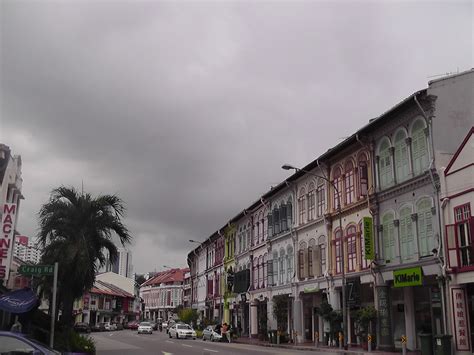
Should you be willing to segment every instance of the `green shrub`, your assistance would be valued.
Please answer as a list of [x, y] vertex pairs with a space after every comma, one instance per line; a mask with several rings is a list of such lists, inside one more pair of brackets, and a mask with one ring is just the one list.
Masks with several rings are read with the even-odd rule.
[[79, 334], [71, 330], [67, 331], [64, 331], [56, 334], [55, 339], [55, 349], [59, 350], [63, 352], [77, 352], [91, 354], [96, 354], [96, 350], [94, 341], [91, 337]]
[[201, 330], [195, 330], [196, 332], [197, 338], [202, 338], [203, 334], [203, 331]]

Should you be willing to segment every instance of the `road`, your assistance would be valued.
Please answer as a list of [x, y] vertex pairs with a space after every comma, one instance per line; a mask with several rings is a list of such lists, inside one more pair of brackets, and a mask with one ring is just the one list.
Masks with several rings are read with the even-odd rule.
[[268, 348], [259, 346], [243, 344], [215, 343], [199, 340], [169, 339], [165, 333], [155, 332], [151, 335], [145, 334], [138, 335], [136, 331], [124, 330], [123, 331], [91, 333], [96, 342], [97, 354], [115, 355], [136, 354], [142, 355], [146, 354], [163, 355], [193, 355], [214, 355], [255, 354], [264, 355], [268, 354], [281, 355], [308, 355], [323, 354], [310, 351], [295, 351], [290, 349]]

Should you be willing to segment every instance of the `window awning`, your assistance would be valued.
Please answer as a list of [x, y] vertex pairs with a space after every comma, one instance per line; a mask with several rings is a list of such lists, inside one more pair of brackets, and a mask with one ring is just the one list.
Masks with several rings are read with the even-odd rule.
[[11, 291], [0, 296], [0, 309], [7, 312], [18, 314], [27, 312], [33, 309], [38, 303], [38, 299], [35, 293], [29, 288], [23, 288], [23, 289]]

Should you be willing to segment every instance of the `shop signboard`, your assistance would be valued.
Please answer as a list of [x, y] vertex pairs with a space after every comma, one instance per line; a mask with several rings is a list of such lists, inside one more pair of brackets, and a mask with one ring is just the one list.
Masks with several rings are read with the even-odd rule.
[[452, 295], [453, 311], [453, 316], [455, 332], [456, 351], [470, 351], [470, 344], [469, 339], [470, 335], [468, 323], [468, 315], [466, 305], [466, 298], [464, 289], [460, 288], [451, 288]]
[[304, 288], [303, 293], [314, 293], [319, 291], [320, 290], [318, 286], [314, 287], [312, 287]]
[[14, 226], [16, 218], [17, 206], [16, 204], [9, 203], [5, 203], [1, 208], [1, 223], [0, 250], [0, 280], [5, 284], [9, 277], [9, 271], [13, 252], [14, 236]]
[[373, 237], [373, 222], [372, 217], [364, 217], [363, 220], [363, 224], [364, 246], [364, 256], [365, 260], [374, 260], [375, 258], [374, 238]]
[[398, 287], [421, 286], [423, 283], [423, 276], [421, 267], [414, 267], [410, 268], [396, 270], [393, 271], [394, 287]]
[[351, 278], [346, 280], [346, 297], [348, 306], [352, 307], [359, 306], [360, 304], [360, 278]]

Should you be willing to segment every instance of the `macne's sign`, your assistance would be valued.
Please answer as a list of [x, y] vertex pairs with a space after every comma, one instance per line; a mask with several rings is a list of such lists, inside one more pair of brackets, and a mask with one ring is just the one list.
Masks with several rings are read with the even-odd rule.
[[394, 287], [420, 286], [423, 284], [423, 276], [421, 267], [412, 267], [414, 268], [409, 268], [397, 270], [393, 270], [394, 283]]

